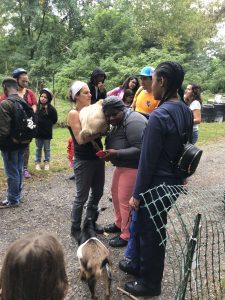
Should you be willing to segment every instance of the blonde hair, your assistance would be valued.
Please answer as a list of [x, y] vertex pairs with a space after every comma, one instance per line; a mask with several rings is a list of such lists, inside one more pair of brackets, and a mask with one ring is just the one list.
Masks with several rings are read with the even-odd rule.
[[35, 233], [24, 236], [13, 243], [10, 247], [6, 255], [4, 260], [0, 278], [0, 287], [2, 290], [1, 300], [62, 300], [65, 296], [68, 286], [68, 282], [65, 267], [63, 251], [61, 246], [57, 239], [52, 234], [44, 233]]

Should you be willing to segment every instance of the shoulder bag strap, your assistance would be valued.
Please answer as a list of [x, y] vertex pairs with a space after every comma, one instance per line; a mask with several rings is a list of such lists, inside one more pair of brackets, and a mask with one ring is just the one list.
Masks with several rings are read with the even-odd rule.
[[170, 112], [169, 111], [169, 110], [163, 107], [160, 108], [164, 109], [166, 112], [167, 110], [167, 112], [173, 121], [176, 128], [178, 132], [180, 138], [182, 139], [181, 135], [176, 122], [174, 118]]

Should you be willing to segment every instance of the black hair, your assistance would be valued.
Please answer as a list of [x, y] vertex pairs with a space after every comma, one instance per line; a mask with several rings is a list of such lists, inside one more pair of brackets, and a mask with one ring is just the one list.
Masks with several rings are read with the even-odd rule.
[[202, 104], [202, 99], [201, 95], [202, 89], [200, 85], [193, 83], [189, 83], [190, 86], [191, 84], [192, 90], [192, 96], [193, 100], [197, 100], [201, 103], [199, 104]]
[[103, 84], [106, 78], [107, 77], [105, 73], [102, 69], [98, 68], [96, 68], [92, 73], [90, 79], [90, 84], [96, 85], [95, 84], [95, 78], [99, 75], [105, 76], [104, 77], [103, 82]]
[[4, 79], [2, 82], [3, 89], [4, 88], [7, 90], [11, 88], [13, 88], [17, 90], [18, 90], [18, 85], [17, 81], [13, 78], [9, 78], [11, 77]]
[[134, 94], [135, 94], [133, 90], [129, 89], [126, 89], [124, 92], [123, 99], [122, 99], [123, 101], [126, 97], [130, 96], [134, 96]]
[[129, 76], [129, 77], [124, 80], [126, 81], [124, 81], [122, 86], [125, 90], [128, 89], [129, 89], [129, 82], [134, 79], [136, 80], [136, 85], [134, 89], [133, 88], [134, 93], [134, 95], [140, 86], [139, 82], [138, 77], [134, 76]]
[[180, 91], [184, 77], [184, 70], [182, 66], [178, 63], [170, 61], [166, 61], [161, 63], [156, 67], [154, 73], [157, 77], [161, 77], [166, 78], [166, 89], [164, 94], [161, 100], [160, 105], [164, 102], [170, 99], [176, 92]]

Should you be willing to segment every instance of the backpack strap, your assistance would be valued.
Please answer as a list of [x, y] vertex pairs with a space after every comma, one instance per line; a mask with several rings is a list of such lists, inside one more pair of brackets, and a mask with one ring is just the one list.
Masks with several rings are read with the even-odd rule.
[[[188, 131], [187, 127], [186, 130], [184, 134], [181, 134], [181, 133], [178, 127], [177, 123], [175, 119], [171, 113], [167, 108], [163, 107], [160, 108], [163, 109], [166, 111], [167, 111], [167, 112], [172, 120], [176, 128], [180, 138], [182, 144], [184, 144], [188, 142], [189, 140], [190, 135], [191, 137], [192, 131], [191, 129], [191, 131], [188, 135]], [[193, 121], [193, 113], [192, 115], [192, 123]]]
[[26, 91], [23, 97], [23, 99], [28, 105], [28, 89], [26, 89]]
[[[172, 120], [175, 126], [179, 136], [181, 145], [182, 146], [186, 143], [188, 142], [187, 136], [188, 136], [186, 131], [182, 136], [181, 134], [176, 121], [175, 120], [175, 119], [168, 109], [164, 107], [161, 107], [161, 109], [164, 109], [168, 114]], [[165, 150], [165, 148], [163, 151], [166, 157], [167, 161], [169, 161], [173, 168], [174, 173], [175, 172], [176, 166], [179, 160], [179, 157], [174, 161], [170, 159], [169, 155]]]
[[143, 86], [142, 86], [140, 87], [139, 88], [135, 94], [136, 95], [134, 95], [136, 99], [143, 90], [144, 90]]

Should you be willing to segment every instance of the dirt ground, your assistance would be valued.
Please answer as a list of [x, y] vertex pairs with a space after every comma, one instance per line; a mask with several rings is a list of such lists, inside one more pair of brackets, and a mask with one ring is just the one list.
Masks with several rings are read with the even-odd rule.
[[[69, 173], [60, 173], [48, 179], [42, 180], [36, 180], [34, 173], [32, 179], [25, 182], [23, 196], [23, 202], [20, 207], [16, 208], [0, 210], [0, 254], [0, 266], [1, 266], [4, 255], [10, 243], [16, 239], [29, 232], [40, 231], [46, 231], [55, 233], [63, 245], [65, 256], [67, 272], [70, 286], [68, 295], [66, 299], [77, 300], [90, 299], [90, 294], [86, 284], [79, 281], [78, 273], [78, 262], [76, 256], [77, 244], [70, 235], [70, 215], [72, 203], [74, 195], [74, 182], [67, 179]], [[225, 167], [225, 138], [215, 143], [201, 147], [204, 152], [199, 168], [196, 173], [189, 181], [188, 186], [209, 187], [225, 185], [224, 179]], [[123, 258], [124, 249], [111, 249], [113, 264], [113, 279], [112, 284], [111, 299], [127, 299], [129, 298], [117, 291], [117, 287], [123, 287], [125, 282], [134, 278], [125, 274], [118, 269], [118, 261]], [[110, 193], [110, 187], [113, 168], [109, 166], [106, 170], [106, 176], [105, 193], [100, 203], [100, 207], [108, 207], [100, 216], [99, 223], [105, 225], [113, 222], [113, 213], [112, 204], [107, 200]], [[171, 299], [166, 288], [163, 287], [162, 295], [156, 299], [166, 300]], [[112, 236], [105, 236], [103, 235], [99, 238], [108, 246], [108, 239]], [[4, 199], [4, 191], [0, 192], [1, 199]]]

